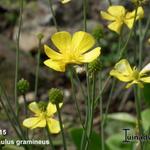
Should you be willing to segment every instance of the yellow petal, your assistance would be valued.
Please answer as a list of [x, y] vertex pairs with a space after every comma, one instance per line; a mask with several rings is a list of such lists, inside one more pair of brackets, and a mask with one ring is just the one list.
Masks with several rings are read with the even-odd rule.
[[[48, 117], [53, 116], [54, 112], [55, 114], [57, 110], [56, 107], [57, 106], [53, 104], [49, 102], [47, 108], [47, 116], [50, 116]], [[59, 106], [61, 108], [63, 104], [64, 103], [60, 103]]]
[[46, 125], [46, 120], [41, 118], [42, 117], [30, 117], [32, 118], [25, 119], [23, 122], [23, 126], [27, 127], [28, 128], [32, 129], [40, 127], [45, 127]]
[[71, 1], [72, 0], [61, 0], [61, 3], [64, 4], [65, 4]]
[[54, 61], [50, 59], [49, 59], [45, 61], [44, 60], [44, 64], [49, 67], [57, 71], [64, 72], [65, 72], [65, 65], [67, 65], [60, 61]]
[[141, 88], [143, 88], [145, 86], [139, 81], [134, 80], [133, 82], [127, 84], [126, 87], [127, 88], [131, 87], [132, 85], [136, 84]]
[[41, 112], [41, 110], [39, 108], [37, 103], [35, 102], [33, 102], [29, 104], [29, 109], [36, 114], [40, 114]]
[[54, 44], [59, 50], [61, 53], [65, 53], [70, 50], [71, 42], [71, 36], [69, 32], [63, 31], [62, 32], [58, 32], [52, 35], [51, 39]]
[[128, 19], [123, 22], [129, 27], [127, 28], [132, 29], [134, 23], [134, 19]]
[[140, 75], [143, 74], [150, 72], [150, 63], [149, 63], [140, 71]]
[[81, 31], [74, 33], [72, 40], [72, 46], [71, 50], [75, 51], [74, 52], [74, 53], [81, 54], [87, 51], [91, 48], [92, 48], [95, 43], [95, 41], [93, 37], [88, 33]]
[[107, 11], [110, 13], [108, 14], [112, 14], [110, 15], [117, 17], [124, 16], [126, 12], [125, 13], [125, 8], [122, 6], [116, 5], [114, 6], [110, 6]]
[[133, 72], [129, 63], [126, 59], [123, 59], [121, 60], [116, 64], [114, 68], [116, 69], [114, 70], [116, 70], [120, 73], [124, 75], [128, 76], [132, 75]]
[[108, 25], [108, 27], [109, 29], [118, 33], [119, 34], [121, 30], [121, 28], [123, 24], [123, 22], [116, 21], [111, 23]]
[[60, 132], [60, 126], [59, 121], [58, 121], [54, 119], [51, 118], [47, 120], [48, 125], [50, 133], [55, 134], [56, 134]]
[[49, 47], [46, 45], [44, 45], [44, 50], [47, 56], [52, 59], [55, 60], [61, 60], [63, 56], [61, 56], [63, 55], [53, 50]]
[[94, 49], [89, 52], [88, 52], [84, 54], [79, 58], [80, 60], [80, 62], [84, 62], [85, 63], [91, 62], [97, 58], [100, 54], [101, 53], [101, 49], [102, 48], [98, 47]]
[[[144, 11], [142, 7], [138, 7], [136, 18], [136, 20], [144, 17]], [[125, 19], [134, 19], [136, 11], [135, 9], [134, 11], [130, 12], [127, 13], [125, 17]]]
[[132, 81], [132, 80], [131, 76], [124, 75], [121, 73], [117, 71], [119, 70], [112, 70], [110, 73], [111, 76], [115, 77], [121, 81], [126, 82]]
[[140, 78], [140, 80], [146, 83], [150, 83], [150, 77], [144, 77]]
[[110, 14], [103, 11], [101, 11], [101, 14], [102, 18], [103, 18], [107, 20], [112, 21], [116, 19], [111, 15]]

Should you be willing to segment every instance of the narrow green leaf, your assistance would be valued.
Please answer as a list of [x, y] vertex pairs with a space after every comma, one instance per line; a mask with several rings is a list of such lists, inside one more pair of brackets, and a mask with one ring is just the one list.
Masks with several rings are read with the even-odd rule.
[[134, 124], [136, 123], [136, 118], [131, 115], [127, 113], [121, 112], [117, 113], [115, 113], [109, 114], [107, 115], [107, 119], [110, 119], [124, 122]]

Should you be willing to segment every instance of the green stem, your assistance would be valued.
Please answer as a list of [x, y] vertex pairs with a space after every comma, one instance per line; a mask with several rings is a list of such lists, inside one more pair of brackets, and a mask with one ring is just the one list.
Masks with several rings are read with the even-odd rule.
[[112, 4], [111, 0], [107, 0], [110, 6], [112, 5]]
[[120, 60], [123, 56], [125, 52], [125, 50], [130, 40], [132, 33], [133, 33], [136, 20], [137, 12], [138, 7], [136, 7], [135, 14], [134, 18], [133, 25], [132, 29], [130, 30], [128, 38], [123, 47], [120, 51], [120, 55], [118, 60]]
[[142, 56], [143, 42], [142, 33], [142, 29], [141, 20], [139, 20], [139, 69], [141, 69], [142, 65]]
[[59, 30], [56, 19], [55, 14], [53, 7], [52, 0], [49, 0], [49, 4], [51, 13], [52, 13], [53, 21], [57, 31], [59, 31]]
[[[101, 124], [101, 150], [105, 150], [104, 137], [104, 130], [103, 117], [103, 104], [102, 95], [101, 93], [100, 100], [100, 110]], [[99, 89], [101, 92], [102, 88], [102, 78], [100, 73], [99, 78]]]
[[105, 125], [107, 120], [107, 116], [110, 104], [112, 99], [113, 91], [115, 87], [116, 82], [115, 81], [117, 80], [113, 79], [111, 88], [108, 100], [106, 107], [105, 114], [103, 120], [103, 127]]
[[95, 106], [97, 106], [97, 104], [99, 101], [99, 100], [103, 93], [105, 89], [111, 78], [110, 75], [106, 80], [102, 88], [102, 89], [99, 94], [96, 98], [95, 102]]
[[[82, 121], [81, 112], [80, 113], [79, 105], [76, 98], [76, 95], [75, 95], [76, 91], [75, 91], [74, 81], [73, 81], [73, 73], [76, 74], [73, 68], [70, 68], [70, 76], [69, 77], [70, 77], [70, 81], [71, 81], [71, 87], [72, 87], [72, 95], [73, 95], [73, 98], [75, 102], [76, 108], [79, 116], [80, 122], [83, 129], [83, 130], [85, 133], [86, 134], [86, 137], [88, 139], [88, 137], [86, 132], [86, 130]], [[73, 73], [72, 72], [73, 72]]]
[[38, 89], [39, 75], [40, 62], [41, 52], [41, 40], [43, 39], [39, 38], [39, 43], [38, 52], [37, 63], [36, 70], [35, 83], [35, 98], [37, 102], [37, 95]]
[[55, 148], [52, 141], [51, 135], [49, 131], [48, 126], [46, 126], [47, 137], [48, 137], [50, 144], [50, 148], [51, 150], [55, 150]]
[[83, 95], [84, 98], [87, 99], [87, 97], [84, 90], [81, 82], [75, 70], [74, 73], [77, 80], [80, 85], [81, 91]]
[[18, 126], [18, 127], [20, 130], [21, 134], [23, 138], [23, 139], [27, 139], [24, 137], [24, 133], [20, 124], [19, 119], [14, 110], [12, 107], [12, 105], [9, 100], [6, 93], [1, 84], [0, 85], [1, 89], [5, 98], [5, 102], [7, 103], [7, 107], [11, 113], [12, 117], [15, 121], [15, 122]]
[[60, 108], [59, 109], [59, 104], [56, 104], [56, 106], [58, 114], [59, 122], [61, 130], [62, 137], [63, 141], [64, 150], [67, 150], [67, 147], [65, 137], [63, 126], [61, 115]]
[[[25, 115], [27, 119], [28, 114], [28, 110], [27, 112], [28, 108], [26, 96], [27, 95], [23, 94], [24, 103], [25, 107], [24, 109], [25, 111]], [[26, 136], [28, 139], [28, 129], [26, 129]]]
[[87, 30], [87, 0], [83, 0], [83, 26], [85, 33]]
[[[141, 109], [140, 102], [139, 98], [137, 94], [137, 89], [134, 85], [134, 90], [135, 100], [136, 110], [138, 122], [138, 127], [140, 136], [144, 135], [143, 134], [142, 120], [141, 115]], [[143, 143], [140, 139], [140, 142], [141, 150], [143, 150]]]
[[20, 13], [19, 26], [17, 38], [17, 42], [16, 55], [16, 59], [15, 74], [15, 94], [14, 92], [15, 99], [16, 113], [18, 117], [19, 112], [19, 108], [18, 95], [17, 85], [19, 73], [19, 63], [20, 49], [19, 42], [20, 44], [20, 37], [22, 24], [22, 20], [23, 6], [23, 0], [20, 0]]
[[93, 83], [92, 84], [92, 88], [91, 101], [89, 109], [90, 108], [89, 116], [90, 114], [88, 123], [87, 132], [88, 138], [89, 140], [86, 141], [85, 150], [89, 149], [88, 148], [90, 139], [92, 132], [93, 122], [94, 108], [95, 96], [95, 92], [96, 80], [96, 76], [94, 72], [92, 75]]

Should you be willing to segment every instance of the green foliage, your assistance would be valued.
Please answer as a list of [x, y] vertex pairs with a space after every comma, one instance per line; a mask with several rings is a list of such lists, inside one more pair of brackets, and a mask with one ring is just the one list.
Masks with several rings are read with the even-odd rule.
[[150, 106], [150, 84], [144, 84], [143, 93], [145, 102]]
[[108, 148], [108, 150], [132, 150], [134, 145], [134, 143], [128, 143], [130, 144], [124, 143], [123, 144], [124, 136], [123, 134], [115, 134], [111, 136], [107, 139], [106, 143]]
[[[72, 130], [71, 128], [70, 134], [73, 141], [77, 148], [77, 150], [80, 150], [81, 141], [82, 137], [83, 129], [81, 128], [73, 128]], [[101, 139], [99, 135], [93, 131], [91, 137], [91, 141], [89, 145], [89, 150], [99, 150], [101, 146]]]
[[146, 110], [142, 111], [141, 116], [142, 114], [142, 119], [143, 127], [145, 131], [149, 130], [150, 126], [150, 109], [144, 109]]
[[134, 125], [136, 121], [136, 118], [129, 114], [124, 112], [120, 112], [118, 113], [113, 113], [108, 115], [107, 118], [110, 119], [111, 119], [124, 122], [133, 124]]
[[13, 145], [4, 145], [6, 146], [2, 147], [2, 150], [26, 150], [22, 147], [20, 147]]

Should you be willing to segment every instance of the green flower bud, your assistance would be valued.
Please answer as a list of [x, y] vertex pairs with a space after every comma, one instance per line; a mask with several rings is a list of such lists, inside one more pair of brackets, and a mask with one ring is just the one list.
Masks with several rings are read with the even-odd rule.
[[22, 78], [22, 79], [18, 81], [17, 86], [18, 92], [21, 94], [25, 94], [29, 89], [29, 82], [26, 80]]
[[93, 37], [98, 41], [103, 37], [103, 31], [102, 26], [99, 25], [95, 27], [92, 32]]
[[57, 104], [62, 103], [63, 99], [63, 92], [59, 89], [55, 88], [51, 88], [53, 89], [50, 89], [48, 93], [49, 97], [49, 101], [53, 104]]
[[96, 59], [90, 63], [88, 65], [88, 69], [89, 73], [95, 73], [101, 70], [101, 65], [102, 67], [101, 62], [99, 58], [98, 58]]
[[38, 104], [39, 107], [41, 111], [46, 111], [47, 106], [47, 102], [40, 101]]

